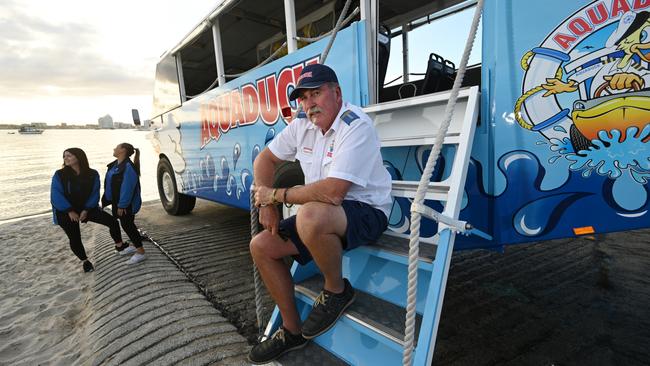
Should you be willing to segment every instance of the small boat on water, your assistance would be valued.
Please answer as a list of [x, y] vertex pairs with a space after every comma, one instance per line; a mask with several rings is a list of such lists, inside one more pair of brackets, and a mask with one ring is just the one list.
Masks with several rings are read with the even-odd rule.
[[17, 131], [21, 134], [41, 134], [45, 131], [43, 129], [39, 129], [34, 127], [28, 126], [23, 126]]

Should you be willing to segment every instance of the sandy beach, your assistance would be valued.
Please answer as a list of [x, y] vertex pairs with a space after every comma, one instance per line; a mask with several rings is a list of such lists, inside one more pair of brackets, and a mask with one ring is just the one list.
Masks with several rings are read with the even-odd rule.
[[0, 267], [3, 273], [0, 282], [0, 365], [175, 365], [180, 364], [241, 365], [249, 347], [248, 343], [195, 286], [174, 264], [150, 243], [146, 241], [147, 261], [137, 265], [126, 265], [127, 256], [115, 255], [107, 228], [93, 223], [83, 224], [81, 228], [83, 242], [88, 256], [95, 266], [95, 272], [84, 273], [80, 262], [69, 249], [68, 239], [60, 228], [52, 224], [49, 214], [0, 224], [0, 239], [4, 244], [0, 250]]
[[[87, 329], [86, 325], [92, 313], [90, 306], [94, 273], [84, 274], [80, 262], [70, 251], [67, 238], [60, 228], [52, 224], [50, 215], [0, 225], [0, 238], [3, 244], [0, 248], [0, 266], [3, 274], [0, 278], [0, 358], [0, 364], [23, 365], [85, 365], [88, 358]], [[108, 235], [104, 227], [92, 224], [82, 226], [82, 236], [89, 258], [93, 256], [94, 242], [98, 235]]]

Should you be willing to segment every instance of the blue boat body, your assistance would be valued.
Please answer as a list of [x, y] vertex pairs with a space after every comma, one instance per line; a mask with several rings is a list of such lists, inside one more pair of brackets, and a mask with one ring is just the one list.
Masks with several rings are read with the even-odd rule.
[[[600, 68], [620, 63], [625, 54], [615, 42], [631, 18], [650, 10], [650, 0], [583, 1], [551, 0], [542, 2], [486, 0], [483, 18], [481, 104], [480, 123], [476, 131], [460, 218], [493, 236], [490, 241], [474, 237], [457, 237], [454, 249], [492, 248], [499, 249], [504, 245], [539, 241], [585, 234], [628, 230], [650, 226], [650, 144], [646, 138], [650, 133], [650, 118], [646, 123], [615, 119], [621, 110], [631, 111], [639, 103], [650, 99], [642, 90], [610, 91], [609, 103], [617, 107], [608, 112], [609, 119], [584, 121], [589, 112], [606, 108], [592, 90], [604, 81]], [[176, 171], [179, 188], [183, 193], [244, 209], [249, 209], [249, 188], [252, 182], [252, 163], [256, 156], [287, 124], [278, 111], [284, 106], [297, 107], [286, 100], [302, 66], [317, 61], [326, 44], [326, 38], [246, 74], [187, 102], [181, 107], [162, 116], [162, 128], [154, 134], [163, 155], [178, 154], [170, 158]], [[339, 74], [344, 98], [352, 103], [367, 106], [369, 100], [364, 22], [356, 22], [340, 32], [326, 62]], [[418, 180], [431, 149], [427, 146], [383, 148], [384, 164], [395, 180]], [[393, 231], [408, 235], [410, 200], [400, 197], [395, 201], [388, 223]], [[629, 61], [633, 66], [619, 69], [642, 79], [644, 88], [650, 86], [648, 62], [633, 54]], [[453, 149], [444, 149], [432, 181], [448, 176], [454, 153]], [[576, 89], [545, 96], [547, 79], [557, 79], [556, 84], [572, 84]], [[592, 137], [581, 150], [571, 140], [572, 129], [588, 137], [591, 129]], [[431, 237], [438, 231], [435, 222], [423, 219], [421, 237]], [[640, 34], [639, 45], [650, 42], [646, 33]], [[595, 109], [583, 111], [580, 103], [597, 105]], [[441, 202], [426, 202], [431, 207], [442, 210]], [[264, 98], [268, 94], [277, 95], [278, 103]], [[641, 55], [650, 55], [649, 49], [641, 49]], [[618, 61], [608, 62], [618, 56]]]

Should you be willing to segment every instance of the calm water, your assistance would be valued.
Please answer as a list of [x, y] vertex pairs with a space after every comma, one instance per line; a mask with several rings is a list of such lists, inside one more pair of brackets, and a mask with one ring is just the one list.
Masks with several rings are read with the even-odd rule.
[[61, 167], [63, 150], [70, 147], [79, 147], [86, 152], [91, 167], [99, 172], [102, 185], [101, 190], [103, 194], [103, 178], [106, 171], [106, 165], [113, 160], [112, 153], [113, 149], [118, 143], [127, 142], [140, 149], [142, 200], [158, 199], [156, 180], [157, 157], [147, 136], [149, 132], [130, 130], [46, 130], [42, 135], [20, 135], [14, 130], [0, 130], [0, 165], [2, 169], [0, 176], [0, 221], [21, 216], [46, 212], [51, 210], [50, 199], [50, 186], [53, 172]]

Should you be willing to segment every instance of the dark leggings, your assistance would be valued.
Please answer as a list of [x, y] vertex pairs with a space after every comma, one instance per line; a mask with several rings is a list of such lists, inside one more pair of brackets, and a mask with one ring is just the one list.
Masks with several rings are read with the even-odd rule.
[[[84, 247], [82, 243], [79, 222], [73, 222], [69, 217], [67, 213], [57, 211], [56, 213], [58, 224], [64, 230], [70, 241], [70, 247], [74, 254], [82, 261], [87, 260], [87, 256]], [[93, 208], [95, 209], [88, 210], [87, 221], [95, 222], [108, 227], [110, 232], [110, 234], [115, 243], [121, 242], [122, 240], [119, 224], [111, 215], [98, 208]]]
[[112, 211], [114, 217], [118, 219], [120, 223], [122, 228], [126, 233], [133, 244], [135, 248], [140, 248], [143, 246], [142, 242], [142, 238], [140, 233], [134, 221], [136, 215], [132, 214], [131, 207], [127, 208], [125, 212], [122, 216], [117, 216], [117, 208], [114, 207]]

